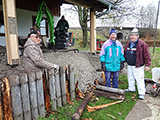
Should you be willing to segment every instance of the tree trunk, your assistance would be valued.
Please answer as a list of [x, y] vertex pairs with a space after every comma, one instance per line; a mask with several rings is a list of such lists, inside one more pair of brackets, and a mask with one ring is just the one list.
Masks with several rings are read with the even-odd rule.
[[88, 39], [87, 28], [87, 24], [82, 27], [83, 35], [83, 47], [87, 47]]
[[82, 28], [83, 38], [83, 47], [87, 47], [88, 39], [87, 29], [88, 15], [89, 9], [84, 7], [78, 6], [77, 5], [77, 9], [76, 7], [79, 16], [79, 20], [81, 28]]

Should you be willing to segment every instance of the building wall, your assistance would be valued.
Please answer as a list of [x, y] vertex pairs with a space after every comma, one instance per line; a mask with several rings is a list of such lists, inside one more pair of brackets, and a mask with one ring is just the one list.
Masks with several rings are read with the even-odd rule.
[[[17, 8], [16, 10], [17, 14], [16, 12], [17, 16], [17, 22], [18, 36], [27, 36], [30, 30], [30, 27], [31, 29], [33, 23], [32, 22], [32, 16], [36, 16], [37, 14], [37, 12], [35, 12], [27, 10]], [[5, 46], [6, 46], [5, 36], [0, 36], [0, 45]], [[59, 19], [59, 17], [55, 16], [54, 17], [54, 25], [55, 27]], [[0, 10], [2, 10], [2, 6], [0, 4]], [[45, 15], [42, 16], [45, 17]]]

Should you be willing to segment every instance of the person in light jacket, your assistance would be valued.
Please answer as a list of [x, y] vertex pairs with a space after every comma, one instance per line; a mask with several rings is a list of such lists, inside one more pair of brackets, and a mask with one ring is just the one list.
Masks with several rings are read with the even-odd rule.
[[108, 40], [103, 44], [100, 54], [101, 67], [105, 73], [105, 76], [106, 82], [105, 86], [110, 87], [111, 87], [111, 85], [110, 81], [112, 73], [113, 73], [112, 86], [114, 88], [118, 88], [118, 80], [120, 68], [121, 64], [124, 64], [125, 59], [123, 55], [123, 47], [121, 43], [116, 39], [117, 37], [117, 33], [115, 29], [112, 29], [110, 32], [109, 36], [109, 40]]
[[30, 32], [29, 37], [26, 42], [24, 46], [23, 58], [24, 66], [24, 71], [27, 73], [35, 71], [37, 71], [45, 69], [57, 68], [58, 70], [59, 66], [48, 62], [44, 60], [42, 51], [39, 45], [41, 41], [41, 35], [39, 30], [37, 29], [35, 29]]
[[127, 44], [124, 51], [124, 56], [126, 60], [127, 64], [127, 69], [128, 75], [127, 73], [128, 79], [128, 89], [125, 89], [126, 92], [135, 92], [135, 81], [136, 79], [138, 91], [139, 97], [139, 99], [143, 100], [145, 96], [145, 90], [144, 73], [144, 68], [146, 71], [150, 70], [151, 61], [151, 57], [149, 52], [149, 48], [147, 44], [143, 41], [139, 39], [139, 35], [138, 30], [139, 29], [135, 28], [131, 31], [130, 37], [130, 41]]

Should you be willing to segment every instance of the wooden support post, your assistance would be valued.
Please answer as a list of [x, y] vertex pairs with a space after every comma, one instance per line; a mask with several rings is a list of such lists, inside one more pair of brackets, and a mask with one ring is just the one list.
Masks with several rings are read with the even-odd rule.
[[9, 77], [9, 81], [11, 89], [12, 104], [12, 109], [13, 109], [12, 113], [13, 111], [13, 116], [14, 120], [23, 120], [22, 105], [21, 101], [21, 97], [19, 83], [19, 77], [16, 75], [12, 75]]
[[38, 118], [38, 113], [37, 98], [36, 84], [35, 81], [35, 73], [30, 73], [28, 74], [29, 82], [29, 86], [30, 96], [31, 108], [32, 118], [33, 120], [37, 120]]
[[71, 100], [72, 102], [75, 98], [75, 86], [74, 73], [74, 65], [72, 64], [71, 63], [68, 67], [69, 71], [69, 82], [70, 90]]
[[84, 99], [76, 110], [72, 117], [72, 120], [79, 120], [83, 112], [86, 107], [92, 96], [93, 92], [89, 92], [89, 94], [88, 92]]
[[91, 35], [90, 39], [91, 47], [90, 51], [91, 53], [95, 53], [96, 47], [96, 16], [94, 15], [95, 13], [96, 12], [92, 9], [90, 9], [90, 37]]
[[66, 105], [66, 78], [65, 71], [65, 67], [61, 66], [60, 69], [60, 81], [61, 85], [62, 97], [62, 105]]
[[30, 103], [29, 94], [28, 81], [27, 74], [23, 73], [19, 75], [21, 87], [21, 94], [22, 106], [23, 116], [24, 120], [31, 120], [31, 114]]
[[7, 78], [2, 78], [2, 88], [3, 102], [3, 106], [4, 116], [4, 120], [13, 120], [12, 111], [11, 99], [10, 90], [9, 82]]
[[2, 86], [1, 88], [2, 84], [2, 81], [0, 81], [0, 120], [3, 120], [3, 113], [2, 100]]
[[42, 77], [42, 73], [43, 72], [39, 71], [37, 72], [36, 73], [36, 78], [37, 82], [36, 80], [37, 94], [37, 98], [38, 102], [37, 100], [38, 104], [38, 111], [40, 116], [45, 117], [45, 110], [44, 99], [43, 84]]
[[51, 105], [52, 110], [53, 109], [57, 109], [56, 102], [56, 87], [55, 89], [56, 85], [55, 87], [55, 82], [54, 69], [50, 69], [49, 72], [49, 90]]
[[62, 107], [62, 103], [61, 94], [60, 84], [59, 73], [59, 69], [55, 69], [55, 79], [56, 89], [57, 103], [58, 107]]
[[5, 35], [6, 43], [8, 63], [9, 64], [11, 65], [18, 64], [20, 63], [19, 56], [18, 39], [17, 30], [18, 32], [17, 27], [16, 11], [15, 0], [3, 0], [3, 10], [5, 30]]

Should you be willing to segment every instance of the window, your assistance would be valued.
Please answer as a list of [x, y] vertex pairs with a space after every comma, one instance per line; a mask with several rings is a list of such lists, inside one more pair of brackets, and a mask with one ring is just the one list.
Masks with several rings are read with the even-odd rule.
[[[49, 37], [48, 36], [48, 22], [46, 18], [42, 18], [41, 22], [40, 23], [40, 29], [41, 35]], [[33, 20], [33, 27], [36, 20], [36, 17], [34, 15]]]
[[0, 11], [0, 36], [4, 36], [5, 34], [4, 19], [3, 16], [3, 11]]

